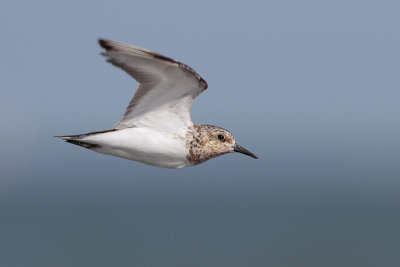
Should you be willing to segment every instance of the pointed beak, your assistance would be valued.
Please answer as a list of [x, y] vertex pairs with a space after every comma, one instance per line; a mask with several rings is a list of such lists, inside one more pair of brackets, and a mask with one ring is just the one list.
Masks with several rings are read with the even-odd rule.
[[237, 144], [235, 144], [233, 148], [234, 151], [237, 152], [250, 156], [256, 159], [258, 159], [258, 157], [257, 156], [246, 149]]

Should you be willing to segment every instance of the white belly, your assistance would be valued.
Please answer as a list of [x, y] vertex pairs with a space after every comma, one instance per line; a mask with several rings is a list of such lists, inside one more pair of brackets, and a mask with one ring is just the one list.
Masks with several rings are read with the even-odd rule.
[[175, 134], [156, 131], [153, 129], [149, 128], [135, 127], [88, 136], [82, 139], [92, 143], [98, 144], [99, 148], [93, 148], [94, 151], [101, 153], [120, 157], [160, 167], [169, 168], [180, 168], [192, 165], [187, 158], [188, 150], [186, 147], [185, 135], [187, 134], [183, 131], [179, 134]]

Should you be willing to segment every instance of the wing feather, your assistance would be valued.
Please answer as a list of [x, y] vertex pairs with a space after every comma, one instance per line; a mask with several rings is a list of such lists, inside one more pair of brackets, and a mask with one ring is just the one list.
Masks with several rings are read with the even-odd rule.
[[208, 87], [206, 81], [190, 67], [184, 64], [141, 47], [119, 42], [100, 39], [99, 44], [107, 51], [101, 55], [108, 57], [107, 61], [127, 72], [131, 76], [139, 83], [138, 89], [131, 100], [122, 119], [115, 127], [115, 129], [120, 129], [142, 125], [143, 126], [162, 128], [173, 128], [189, 126], [192, 124], [190, 116], [190, 107], [193, 100]]

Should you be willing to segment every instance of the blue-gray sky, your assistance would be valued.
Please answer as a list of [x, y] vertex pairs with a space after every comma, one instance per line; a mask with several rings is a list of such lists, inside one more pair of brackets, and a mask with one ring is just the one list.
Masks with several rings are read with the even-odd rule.
[[[400, 120], [400, 66], [399, 3], [395, 1], [252, 1], [117, 1], [4, 1], [0, 10], [1, 40], [0, 89], [0, 145], [0, 266], [395, 266], [400, 264], [400, 163]], [[120, 119], [137, 85], [127, 74], [103, 61], [97, 42], [99, 37], [123, 41], [142, 46], [188, 64], [207, 80], [210, 88], [192, 104], [192, 117], [195, 122], [219, 125], [234, 132], [237, 142], [260, 156], [259, 160], [237, 154], [226, 155], [195, 167], [178, 170], [160, 169], [134, 162], [94, 153], [62, 142], [52, 136], [108, 129]]]

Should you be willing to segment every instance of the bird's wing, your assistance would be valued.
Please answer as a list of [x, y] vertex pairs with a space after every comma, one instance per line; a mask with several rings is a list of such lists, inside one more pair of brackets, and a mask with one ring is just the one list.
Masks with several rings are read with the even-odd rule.
[[108, 58], [108, 62], [122, 69], [135, 79], [139, 84], [138, 88], [128, 106], [122, 119], [115, 127], [115, 129], [120, 129], [137, 126], [143, 126], [167, 129], [174, 129], [192, 125], [190, 114], [190, 109], [192, 101], [202, 92], [207, 88], [207, 83], [192, 69], [186, 65], [143, 48], [125, 43], [100, 39], [99, 44], [107, 51], [102, 54]]

